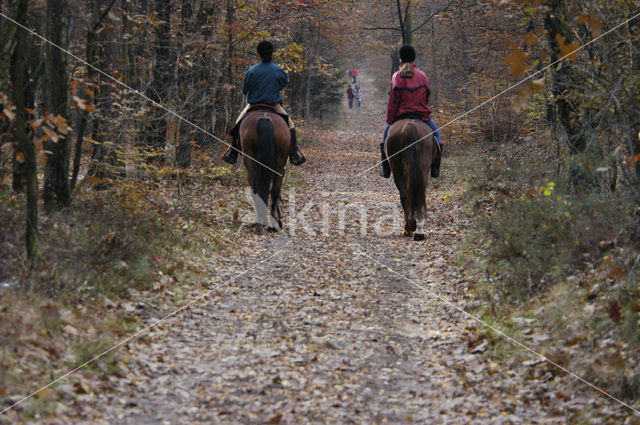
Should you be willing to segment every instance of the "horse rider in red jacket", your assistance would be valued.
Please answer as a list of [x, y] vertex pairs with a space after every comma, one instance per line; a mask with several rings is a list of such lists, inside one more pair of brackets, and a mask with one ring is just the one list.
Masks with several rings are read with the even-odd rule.
[[426, 74], [416, 66], [414, 62], [416, 55], [414, 48], [409, 45], [404, 45], [399, 49], [399, 54], [402, 64], [400, 70], [393, 75], [387, 108], [386, 118], [387, 126], [383, 135], [383, 142], [380, 146], [382, 158], [382, 177], [390, 178], [391, 172], [390, 165], [386, 157], [384, 147], [389, 127], [398, 120], [408, 117], [418, 117], [428, 124], [435, 135], [440, 148], [432, 163], [431, 172], [431, 177], [438, 177], [441, 157], [441, 137], [437, 126], [431, 118], [431, 110], [429, 106], [430, 89]]

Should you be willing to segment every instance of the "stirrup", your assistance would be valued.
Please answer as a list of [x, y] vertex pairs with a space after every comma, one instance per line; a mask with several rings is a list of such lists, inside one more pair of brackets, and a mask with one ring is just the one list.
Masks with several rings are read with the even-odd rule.
[[306, 158], [302, 155], [297, 152], [295, 153], [290, 154], [289, 159], [290, 163], [296, 166], [297, 166], [301, 165], [306, 162]]

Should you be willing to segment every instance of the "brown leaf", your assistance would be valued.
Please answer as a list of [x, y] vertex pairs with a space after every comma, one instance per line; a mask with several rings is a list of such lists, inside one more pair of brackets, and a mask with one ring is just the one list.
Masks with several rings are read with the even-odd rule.
[[13, 112], [8, 108], [4, 108], [3, 112], [9, 120], [13, 120], [15, 117], [15, 113]]
[[59, 114], [58, 114], [54, 117], [54, 121], [56, 125], [57, 129], [61, 134], [65, 134], [66, 135], [70, 129], [70, 127], [68, 126], [66, 118], [65, 118]]
[[46, 387], [42, 389], [42, 390], [38, 392], [37, 397], [39, 399], [46, 402], [51, 401], [55, 399], [56, 395], [54, 391], [47, 387]]
[[614, 300], [609, 303], [607, 310], [608, 313], [610, 318], [616, 323], [620, 321], [621, 315], [621, 309], [619, 304], [617, 300]]
[[4, 144], [0, 147], [0, 151], [7, 153], [11, 151], [15, 143], [11, 142], [9, 142]]
[[90, 387], [85, 383], [81, 381], [76, 381], [75, 383], [74, 381], [74, 386], [76, 393], [81, 394], [90, 394], [91, 392]]
[[510, 65], [511, 70], [513, 77], [517, 77], [523, 75], [528, 68], [528, 64], [526, 62], [528, 57], [522, 51], [519, 47], [513, 45], [510, 55], [505, 59], [504, 63]]
[[533, 33], [526, 33], [524, 37], [526, 45], [530, 47], [531, 47], [535, 45], [538, 39]]
[[266, 422], [266, 424], [271, 425], [276, 425], [280, 423], [283, 415], [281, 414], [277, 414]]
[[627, 272], [627, 271], [623, 266], [616, 264], [609, 271], [608, 276], [617, 279], [621, 279], [626, 276]]
[[560, 49], [561, 57], [573, 62], [577, 59], [577, 52], [580, 48], [579, 46], [572, 43], [564, 45], [564, 37], [560, 34], [556, 34], [556, 37], [555, 37]]

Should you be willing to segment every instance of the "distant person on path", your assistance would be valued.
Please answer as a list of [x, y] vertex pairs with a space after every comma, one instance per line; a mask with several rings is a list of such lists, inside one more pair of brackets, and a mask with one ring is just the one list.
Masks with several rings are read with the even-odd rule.
[[293, 122], [282, 105], [282, 97], [280, 92], [289, 82], [288, 76], [282, 67], [271, 62], [274, 48], [271, 42], [263, 41], [257, 45], [257, 52], [262, 62], [253, 66], [245, 74], [242, 86], [242, 91], [246, 96], [247, 105], [238, 118], [234, 127], [229, 133], [233, 138], [232, 144], [222, 157], [224, 161], [232, 164], [236, 162], [241, 147], [239, 141], [239, 129], [240, 123], [252, 106], [259, 104], [271, 105], [276, 112], [286, 118], [291, 134], [291, 148], [288, 160], [294, 165], [302, 165], [306, 160], [297, 147], [296, 134]]
[[397, 120], [417, 115], [432, 129], [440, 148], [437, 155], [433, 161], [431, 169], [431, 176], [435, 178], [439, 176], [442, 146], [441, 137], [437, 126], [431, 118], [431, 110], [428, 105], [430, 93], [427, 75], [414, 64], [416, 54], [414, 48], [409, 45], [403, 45], [399, 51], [401, 63], [400, 71], [393, 74], [388, 102], [386, 119], [387, 125], [383, 135], [383, 142], [380, 146], [382, 159], [382, 177], [390, 178], [391, 172], [390, 165], [386, 156], [384, 146], [389, 128]]
[[348, 99], [349, 109], [352, 109], [353, 107], [353, 102], [355, 95], [354, 91], [350, 84], [349, 84], [348, 88], [346, 91], [347, 97]]
[[356, 84], [356, 81], [358, 73], [355, 67], [350, 71], [350, 74], [352, 78], [352, 83], [355, 84]]
[[354, 94], [355, 98], [356, 108], [360, 108], [361, 104], [362, 96], [362, 92], [361, 88], [357, 83], [354, 89]]

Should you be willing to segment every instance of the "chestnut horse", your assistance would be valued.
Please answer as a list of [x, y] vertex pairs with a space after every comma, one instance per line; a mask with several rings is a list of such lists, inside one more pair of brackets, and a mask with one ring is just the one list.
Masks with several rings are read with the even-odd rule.
[[249, 113], [242, 121], [239, 128], [240, 143], [242, 148], [244, 164], [246, 168], [248, 181], [252, 191], [252, 197], [256, 214], [256, 231], [261, 232], [264, 227], [278, 231], [282, 230], [280, 203], [280, 198], [285, 168], [290, 149], [290, 131], [284, 119], [275, 112], [267, 110], [257, 110]]
[[414, 240], [425, 240], [424, 230], [426, 215], [426, 197], [425, 192], [432, 162], [438, 151], [437, 143], [430, 127], [424, 122], [418, 119], [401, 119], [394, 123], [389, 129], [385, 148], [390, 164], [395, 184], [399, 191], [401, 203], [403, 208], [405, 222], [403, 236], [414, 236]]

